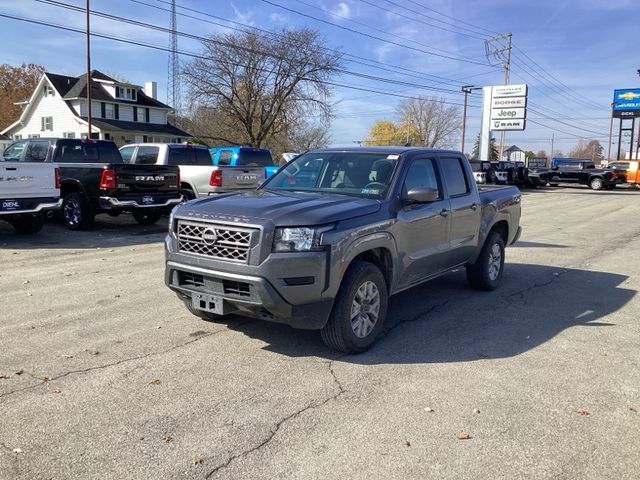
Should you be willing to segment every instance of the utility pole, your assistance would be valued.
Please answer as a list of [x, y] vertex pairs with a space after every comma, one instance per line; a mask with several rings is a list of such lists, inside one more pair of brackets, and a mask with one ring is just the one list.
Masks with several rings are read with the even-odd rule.
[[87, 138], [90, 140], [92, 137], [92, 107], [91, 84], [91, 67], [90, 44], [90, 0], [86, 0], [86, 61], [87, 71], [86, 75], [87, 103], [87, 112], [88, 134]]
[[465, 134], [466, 128], [467, 106], [468, 94], [470, 94], [473, 90], [482, 89], [482, 87], [476, 87], [472, 85], [465, 85], [460, 88], [464, 94], [463, 111], [463, 115], [461, 133], [461, 151], [464, 155], [465, 147]]
[[553, 159], [554, 153], [554, 133], [552, 133], [551, 144], [550, 161], [554, 160]]
[[610, 122], [609, 135], [608, 146], [607, 161], [611, 161], [611, 155], [612, 137], [613, 121], [613, 117], [615, 102], [611, 102], [611, 115]]
[[[492, 37], [485, 40], [485, 51], [487, 59], [491, 62], [491, 57], [502, 61], [504, 72], [504, 85], [508, 85], [510, 81], [510, 67], [512, 43], [512, 34], [510, 33], [503, 34]], [[503, 155], [505, 138], [505, 131], [501, 131], [500, 134], [499, 160], [501, 160]], [[506, 41], [506, 46], [501, 42]]]

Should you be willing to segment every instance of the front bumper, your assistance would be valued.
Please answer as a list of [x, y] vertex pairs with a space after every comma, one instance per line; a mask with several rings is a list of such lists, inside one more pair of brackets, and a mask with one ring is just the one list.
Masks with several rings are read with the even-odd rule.
[[[104, 210], [122, 210], [144, 208], [161, 208], [172, 207], [181, 203], [184, 200], [182, 196], [176, 197], [173, 195], [150, 195], [148, 196], [122, 197], [119, 198], [115, 197], [103, 196], [99, 197], [99, 207]], [[145, 198], [148, 198], [151, 197], [151, 201], [145, 201]]]
[[[28, 198], [26, 199], [16, 199], [20, 204], [19, 208], [9, 209], [0, 208], [0, 216], [7, 215], [26, 214], [57, 210], [61, 208], [62, 204], [62, 198]], [[0, 200], [0, 206], [5, 202], [10, 200]]]

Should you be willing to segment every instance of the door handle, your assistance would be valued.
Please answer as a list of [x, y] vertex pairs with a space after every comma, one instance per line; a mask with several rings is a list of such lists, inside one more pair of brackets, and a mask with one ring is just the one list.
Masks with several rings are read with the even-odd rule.
[[475, 211], [476, 209], [477, 211], [478, 205], [479, 204], [474, 203], [472, 204], [471, 204], [470, 208]]
[[439, 215], [443, 217], [447, 217], [449, 213], [449, 210], [445, 209], [442, 209], [439, 213]]
[[9, 171], [16, 171], [17, 169], [17, 167], [6, 167], [6, 170]]

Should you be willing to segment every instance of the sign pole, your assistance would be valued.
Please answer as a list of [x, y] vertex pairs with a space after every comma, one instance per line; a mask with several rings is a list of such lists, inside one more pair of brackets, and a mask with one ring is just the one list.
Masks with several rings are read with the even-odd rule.
[[622, 126], [623, 120], [624, 119], [620, 118], [619, 126], [618, 143], [617, 151], [616, 160], [620, 160], [620, 154], [622, 135]]
[[610, 125], [609, 134], [608, 149], [607, 160], [611, 162], [611, 154], [612, 138], [613, 118], [613, 111], [615, 103], [613, 101], [611, 104], [611, 112]]

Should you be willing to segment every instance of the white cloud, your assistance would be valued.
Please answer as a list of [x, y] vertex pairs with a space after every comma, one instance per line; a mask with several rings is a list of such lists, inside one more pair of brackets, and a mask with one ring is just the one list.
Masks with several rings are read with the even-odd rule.
[[231, 5], [234, 12], [234, 20], [238, 22], [246, 24], [251, 26], [255, 26], [255, 22], [253, 20], [254, 12], [250, 11], [244, 12], [240, 11], [233, 3]]
[[287, 21], [287, 17], [285, 15], [278, 13], [274, 12], [269, 15], [269, 19], [274, 23], [284, 23]]
[[351, 17], [351, 10], [348, 4], [344, 2], [340, 2], [335, 8], [330, 11], [333, 15], [347, 19]]

